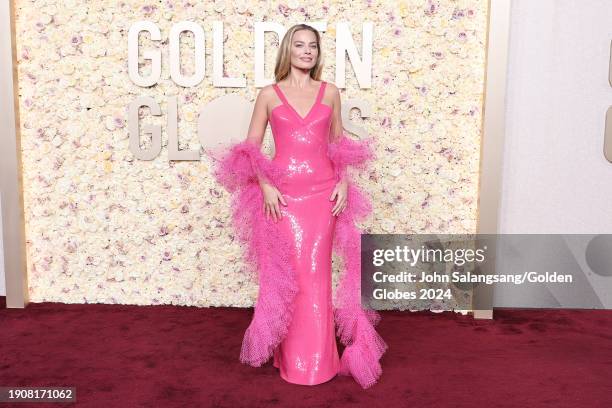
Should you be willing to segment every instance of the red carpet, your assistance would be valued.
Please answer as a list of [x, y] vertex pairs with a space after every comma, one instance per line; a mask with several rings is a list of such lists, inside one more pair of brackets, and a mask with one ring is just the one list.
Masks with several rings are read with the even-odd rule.
[[[612, 407], [612, 311], [594, 310], [572, 310], [498, 309], [492, 322], [452, 313], [411, 312], [382, 312], [383, 319], [378, 328], [390, 348], [383, 358], [383, 375], [378, 385], [364, 391], [350, 377], [337, 377], [327, 383], [312, 387], [286, 384], [270, 362], [264, 367], [254, 368], [241, 364], [238, 358], [242, 335], [250, 320], [252, 309], [166, 306], [135, 306], [88, 304], [31, 303], [26, 309], [6, 309], [3, 297], [0, 312], [0, 386], [74, 386], [77, 390], [77, 407], [363, 407], [573, 407]], [[46, 403], [20, 403], [13, 406], [53, 407], [69, 405]]]

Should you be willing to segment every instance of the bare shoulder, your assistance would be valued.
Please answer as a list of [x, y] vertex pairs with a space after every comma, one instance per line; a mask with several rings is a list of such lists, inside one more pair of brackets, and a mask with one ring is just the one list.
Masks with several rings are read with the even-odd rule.
[[336, 85], [330, 82], [327, 82], [326, 87], [323, 98], [323, 102], [326, 103], [332, 107], [339, 106], [340, 102], [340, 95], [339, 90]]
[[259, 94], [262, 98], [269, 98], [273, 93], [274, 92], [272, 84], [269, 84], [260, 89]]
[[264, 86], [260, 89], [257, 95], [257, 102], [266, 106], [270, 105], [274, 100], [274, 90], [272, 86], [272, 84]]
[[331, 82], [327, 82], [326, 88], [331, 95], [334, 95], [339, 94], [339, 90], [335, 84]]

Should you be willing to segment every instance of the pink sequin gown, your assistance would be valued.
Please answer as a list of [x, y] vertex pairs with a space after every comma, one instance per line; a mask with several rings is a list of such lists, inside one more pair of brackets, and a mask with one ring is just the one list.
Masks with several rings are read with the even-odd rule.
[[274, 353], [274, 366], [278, 367], [282, 378], [291, 383], [307, 385], [319, 384], [328, 381], [337, 374], [340, 363], [336, 342], [332, 298], [331, 266], [333, 237], [336, 218], [331, 212], [335, 202], [329, 199], [337, 182], [332, 163], [327, 154], [332, 108], [321, 102], [327, 82], [322, 81], [316, 99], [309, 112], [302, 118], [290, 104], [278, 86], [273, 86], [282, 103], [272, 110], [269, 120], [275, 144], [275, 156], [271, 160], [287, 172], [282, 184], [277, 187], [285, 199], [287, 206], [280, 205], [282, 217], [280, 225], [291, 237], [295, 256], [293, 260], [299, 287], [299, 291], [294, 301], [294, 314], [286, 336]]
[[[256, 273], [259, 289], [252, 320], [244, 335], [240, 352], [240, 362], [259, 368], [272, 358], [283, 379], [291, 383], [313, 385], [328, 381], [336, 375], [351, 376], [365, 389], [375, 384], [383, 373], [380, 360], [388, 346], [375, 329], [381, 317], [376, 311], [362, 308], [360, 298], [361, 267], [360, 230], [355, 224], [373, 211], [370, 199], [353, 180], [347, 168], [365, 169], [374, 156], [374, 139], [355, 140], [344, 133], [332, 143], [329, 139], [332, 111], [331, 107], [322, 103], [326, 83], [322, 82], [317, 96], [309, 112], [302, 118], [289, 103], [279, 88], [273, 86], [282, 104], [273, 108], [269, 119], [275, 143], [275, 156], [271, 159], [261, 153], [260, 144], [247, 140], [208, 151], [213, 163], [213, 176], [231, 195], [231, 220], [233, 236], [244, 248], [244, 259], [249, 271]], [[262, 175], [284, 195], [287, 206], [281, 205], [282, 220], [277, 223], [266, 218], [262, 208], [263, 196], [258, 179]], [[336, 217], [331, 214], [335, 201], [328, 200], [339, 178], [344, 176], [348, 186], [346, 208]], [[331, 286], [331, 260], [333, 251], [342, 257], [339, 284], [334, 293]], [[345, 347], [339, 360], [336, 335]]]

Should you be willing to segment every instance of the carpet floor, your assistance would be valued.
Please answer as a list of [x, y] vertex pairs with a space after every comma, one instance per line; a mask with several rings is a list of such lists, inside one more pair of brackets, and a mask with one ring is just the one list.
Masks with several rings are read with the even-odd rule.
[[[270, 361], [259, 369], [241, 364], [238, 359], [243, 334], [254, 309], [87, 304], [31, 303], [24, 309], [6, 309], [5, 298], [0, 298], [0, 386], [76, 386], [77, 407], [335, 407], [535, 407], [612, 408], [612, 310], [496, 309], [494, 320], [479, 320], [453, 313], [382, 311], [382, 321], [376, 328], [390, 347], [382, 359], [383, 375], [376, 385], [364, 391], [351, 377], [338, 376], [326, 383], [315, 386], [304, 386], [285, 383]], [[17, 407], [70, 406], [56, 403], [17, 403]]]

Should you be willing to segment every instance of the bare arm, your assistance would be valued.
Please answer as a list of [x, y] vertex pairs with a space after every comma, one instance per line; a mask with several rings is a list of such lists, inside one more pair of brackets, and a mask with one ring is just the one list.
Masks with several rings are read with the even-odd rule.
[[[332, 97], [332, 122], [330, 132], [330, 143], [334, 143], [338, 141], [342, 135], [343, 129], [341, 114], [341, 103], [339, 90], [334, 84], [328, 83]], [[336, 216], [344, 210], [347, 204], [348, 187], [348, 183], [345, 176], [342, 176], [342, 178], [335, 187], [329, 200], [337, 200], [332, 210], [332, 214]]]
[[[257, 95], [249, 127], [247, 134], [246, 141], [256, 144], [259, 147], [261, 147], [268, 122], [268, 118], [267, 107], [269, 99], [269, 86], [268, 86], [261, 89]], [[261, 185], [265, 183], [267, 184], [266, 180], [260, 175], [258, 175], [259, 183]]]
[[[329, 85], [330, 91], [332, 95], [332, 106], [333, 110], [332, 115], [332, 122], [330, 132], [330, 143], [335, 143], [342, 137], [343, 133], [343, 128], [341, 112], [341, 101], [340, 94], [338, 89], [335, 85], [330, 83]], [[341, 181], [345, 180], [343, 178]]]
[[[270, 94], [273, 90], [269, 85], [260, 90], [257, 96], [246, 139], [248, 142], [255, 143], [259, 148], [262, 144], [268, 122], [268, 105], [272, 99]], [[277, 188], [268, 182], [265, 178], [258, 174], [259, 184], [262, 191], [264, 201], [263, 206], [264, 213], [268, 219], [271, 217], [276, 221], [282, 219], [282, 216], [279, 205], [279, 201], [286, 206], [286, 202], [284, 198]]]
[[341, 113], [341, 101], [340, 94], [338, 88], [334, 84], [328, 83], [328, 87], [332, 96], [332, 123], [330, 131], [330, 142], [333, 143], [337, 142], [342, 135], [343, 129]]
[[268, 87], [264, 87], [259, 92], [256, 98], [246, 140], [261, 146], [265, 133], [268, 121], [267, 104], [268, 106], [269, 96]]

